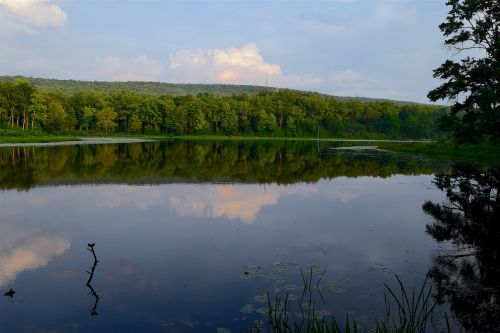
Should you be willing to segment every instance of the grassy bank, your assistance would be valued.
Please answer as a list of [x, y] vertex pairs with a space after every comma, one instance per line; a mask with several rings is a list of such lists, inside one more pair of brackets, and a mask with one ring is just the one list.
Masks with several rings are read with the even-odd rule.
[[380, 139], [376, 139], [344, 138], [326, 138], [304, 137], [277, 137], [243, 136], [202, 136], [191, 135], [189, 136], [178, 136], [173, 138], [185, 139], [198, 140], [277, 140], [300, 141], [313, 141], [336, 142], [388, 142], [427, 142], [429, 141], [409, 140], [402, 140]]
[[489, 142], [477, 144], [458, 144], [450, 142], [438, 142], [436, 143], [409, 143], [404, 145], [389, 143], [384, 143], [380, 145], [380, 148], [398, 152], [414, 154], [424, 155], [445, 160], [449, 160], [459, 162], [472, 162], [494, 164], [500, 164], [500, 146]]
[[80, 137], [70, 136], [45, 135], [47, 136], [37, 136], [15, 137], [4, 137], [0, 136], [0, 143], [49, 143], [53, 142], [72, 141], [78, 141], [82, 139]]
[[115, 135], [118, 137], [134, 137], [148, 139], [180, 139], [184, 140], [207, 141], [221, 140], [234, 141], [287, 141], [311, 141], [334, 142], [367, 142], [396, 143], [400, 142], [419, 143], [429, 143], [432, 141], [426, 140], [393, 140], [389, 139], [351, 138], [327, 138], [305, 137], [294, 137], [272, 136], [237, 136], [215, 135], [176, 135], [172, 136], [158, 135]]
[[0, 129], [0, 143], [47, 143], [52, 142], [71, 141], [75, 141], [80, 140], [80, 137], [76, 135], [62, 134], [48, 134], [44, 132], [40, 131], [24, 131], [16, 129], [12, 129]]
[[[400, 140], [361, 138], [326, 138], [304, 137], [288, 137], [266, 136], [235, 136], [213, 135], [175, 135], [153, 134], [140, 134], [118, 133], [104, 135], [94, 134], [90, 137], [115, 138], [126, 138], [149, 139], [157, 140], [176, 139], [200, 141], [212, 141], [216, 140], [227, 141], [311, 141], [334, 142], [359, 142], [402, 143], [427, 143], [431, 141], [423, 140]], [[68, 141], [77, 140], [88, 135], [68, 134], [48, 134], [44, 132], [31, 131], [23, 131], [7, 129], [0, 129], [0, 143], [26, 143], [49, 142]]]

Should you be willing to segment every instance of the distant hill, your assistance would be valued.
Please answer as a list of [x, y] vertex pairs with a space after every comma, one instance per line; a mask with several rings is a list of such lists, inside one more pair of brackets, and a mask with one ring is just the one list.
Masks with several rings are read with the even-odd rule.
[[[64, 94], [72, 94], [76, 92], [81, 91], [119, 92], [126, 91], [149, 95], [162, 95], [166, 94], [177, 95], [196, 95], [202, 93], [209, 93], [224, 96], [239, 95], [244, 93], [253, 94], [260, 92], [275, 90], [279, 88], [250, 85], [216, 84], [188, 84], [138, 81], [119, 82], [111, 81], [91, 81], [69, 80], [52, 79], [17, 76], [0, 76], [0, 82], [8, 82], [17, 79], [23, 79], [27, 80], [40, 90], [47, 90], [60, 92]], [[334, 97], [343, 100], [358, 100], [364, 102], [382, 101], [387, 100], [401, 105], [408, 104], [423, 104], [415, 102], [400, 101], [362, 97], [336, 96], [321, 94], [326, 97]]]

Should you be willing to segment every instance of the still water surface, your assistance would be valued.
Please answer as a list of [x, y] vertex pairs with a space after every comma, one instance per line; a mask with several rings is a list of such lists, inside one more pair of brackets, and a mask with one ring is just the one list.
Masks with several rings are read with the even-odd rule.
[[[435, 185], [437, 174], [453, 174], [455, 167], [444, 163], [372, 150], [334, 150], [329, 143], [285, 142], [188, 142], [178, 141], [122, 144], [0, 149], [0, 290], [2, 294], [12, 288], [17, 293], [11, 298], [3, 295], [0, 301], [0, 332], [225, 332], [239, 332], [255, 320], [266, 319], [267, 293], [281, 297], [285, 295], [300, 296], [302, 285], [300, 270], [312, 271], [318, 279], [322, 274], [321, 287], [323, 299], [318, 308], [342, 321], [347, 313], [368, 327], [384, 312], [384, 283], [394, 284], [396, 272], [408, 286], [420, 285], [430, 271], [435, 273], [434, 284], [443, 277], [436, 272], [441, 257], [457, 251], [456, 239], [436, 236], [431, 230], [437, 214], [422, 206], [447, 202], [447, 192]], [[494, 331], [498, 315], [498, 285], [492, 282], [473, 307], [486, 303], [485, 319], [473, 321], [460, 300], [456, 311], [456, 300], [441, 287], [441, 310], [451, 313], [455, 325], [464, 325], [469, 331], [481, 331], [482, 326]], [[488, 259], [490, 279], [498, 275], [498, 254]], [[94, 258], [87, 246], [92, 243], [99, 262], [93, 268]], [[475, 286], [481, 288], [485, 282], [481, 278]]]

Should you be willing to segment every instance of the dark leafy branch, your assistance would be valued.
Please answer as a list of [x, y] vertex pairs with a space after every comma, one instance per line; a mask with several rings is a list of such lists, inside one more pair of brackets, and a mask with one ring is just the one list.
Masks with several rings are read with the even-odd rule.
[[487, 139], [500, 140], [500, 3], [496, 0], [450, 0], [446, 3], [450, 8], [446, 21], [439, 26], [445, 38], [444, 44], [458, 51], [454, 54], [462, 57], [457, 60], [447, 60], [441, 66], [434, 70], [434, 77], [444, 81], [440, 86], [428, 93], [429, 100], [436, 101], [442, 99], [448, 99], [454, 102], [451, 113], [442, 118], [441, 128], [452, 132], [457, 140], [475, 142]]

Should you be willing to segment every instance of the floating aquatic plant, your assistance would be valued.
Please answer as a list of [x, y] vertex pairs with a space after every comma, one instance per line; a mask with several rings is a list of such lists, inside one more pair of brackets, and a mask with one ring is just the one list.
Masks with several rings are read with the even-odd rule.
[[243, 278], [248, 279], [258, 278], [262, 278], [263, 276], [262, 272], [261, 267], [260, 267], [256, 265], [246, 265], [243, 271]]
[[293, 291], [298, 290], [298, 286], [294, 284], [288, 284], [283, 287], [283, 290], [288, 291]]
[[290, 270], [299, 266], [298, 264], [290, 261], [283, 262], [281, 261], [276, 261], [275, 263], [274, 261], [271, 265], [280, 272], [282, 273], [287, 272]]
[[257, 308], [255, 312], [260, 314], [264, 314], [268, 313], [268, 307], [260, 307], [258, 308]]
[[255, 301], [259, 303], [266, 303], [267, 301], [267, 295], [266, 293], [263, 293], [256, 295], [254, 298]]
[[282, 276], [278, 274], [274, 273], [270, 273], [270, 274], [265, 275], [265, 278], [269, 280], [278, 280], [282, 278]]
[[240, 309], [240, 312], [243, 313], [248, 314], [254, 312], [255, 309], [253, 305], [252, 304], [248, 304], [246, 305]]
[[346, 290], [341, 287], [340, 283], [334, 280], [331, 280], [326, 282], [326, 290], [331, 293], [338, 294], [344, 293], [345, 291]]
[[[447, 315], [445, 313], [446, 327], [439, 329], [433, 317], [436, 302], [430, 298], [432, 289], [427, 285], [427, 278], [419, 290], [413, 289], [409, 292], [396, 274], [399, 291], [386, 285], [387, 292], [385, 296], [386, 306], [386, 318], [382, 321], [376, 323], [376, 327], [370, 330], [365, 329], [359, 326], [356, 321], [350, 319], [353, 313], [347, 314], [345, 326], [341, 327], [327, 309], [318, 310], [316, 299], [313, 295], [314, 286], [317, 286], [323, 275], [320, 276], [318, 281], [313, 282], [313, 272], [311, 267], [309, 273], [305, 274], [301, 271], [304, 284], [304, 290], [298, 305], [301, 312], [292, 312], [292, 307], [288, 293], [283, 300], [277, 297], [272, 301], [268, 294], [268, 306], [258, 308], [256, 312], [268, 315], [266, 332], [273, 333], [353, 333], [361, 332], [386, 333], [414, 333], [437, 332], [442, 333], [451, 331]], [[253, 333], [263, 333], [262, 327], [251, 324], [246, 332]], [[392, 314], [390, 306], [396, 304], [396, 314]]]

